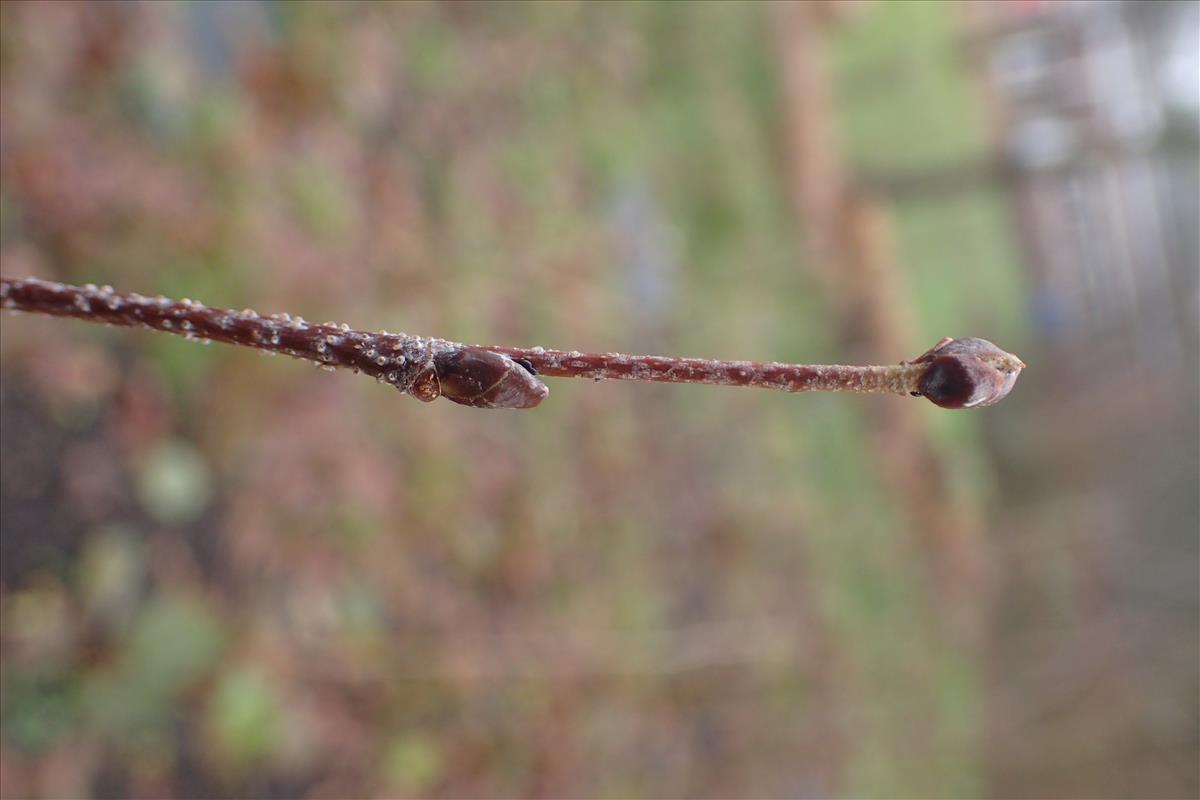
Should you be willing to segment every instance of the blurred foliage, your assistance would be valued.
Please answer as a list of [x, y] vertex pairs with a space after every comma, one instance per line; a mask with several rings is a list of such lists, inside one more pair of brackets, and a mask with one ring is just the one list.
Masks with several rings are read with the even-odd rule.
[[[4, 317], [2, 342], [3, 526], [0, 787], [4, 795], [305, 796], [973, 796], [981, 793], [979, 649], [949, 623], [912, 526], [879, 479], [866, 418], [876, 400], [560, 380], [536, 413], [482, 413], [444, 403], [420, 404], [358, 378], [226, 348], [52, 320]], [[0, 243], [4, 274], [29, 274], [467, 341], [790, 361], [839, 360], [836, 313], [811, 272], [781, 165], [787, 161], [771, 6], [735, 3], [322, 4], [314, 3], [3, 4], [0, 8]], [[861, 170], [922, 169], [985, 155], [989, 146], [948, 3], [882, 3], [830, 40], [845, 152]], [[1019, 347], [1023, 334], [1019, 273], [1001, 201], [982, 191], [961, 199], [904, 204], [896, 211], [900, 245], [922, 338], [969, 332]], [[949, 469], [949, 494], [980, 516], [992, 480], [975, 418], [922, 409]]]
[[167, 525], [192, 522], [203, 512], [209, 501], [210, 490], [207, 469], [192, 447], [180, 441], [168, 441], [159, 445], [145, 457], [145, 463], [140, 466], [138, 480], [139, 499], [148, 516], [155, 521]]
[[[22, 617], [55, 613], [50, 601], [87, 610], [60, 620], [53, 680], [34, 645], [6, 649], [6, 745], [36, 758], [64, 746], [88, 746], [99, 779], [256, 794], [272, 779], [319, 793], [626, 794], [962, 793], [974, 787], [972, 658], [922, 614], [921, 564], [872, 472], [859, 401], [619, 385], [553, 385], [554, 398], [535, 414], [499, 417], [413, 403], [346, 377], [162, 337], [105, 334], [102, 355], [119, 374], [90, 423], [64, 441], [55, 421], [33, 414], [30, 436], [54, 439], [61, 464], [82, 446], [102, 449], [114, 499], [59, 544], [86, 566], [51, 593], [25, 588], [37, 571], [20, 571], [5, 588], [7, 639], [21, 643]], [[738, 5], [327, 6], [321, 4], [5, 8], [5, 270], [58, 277], [471, 340], [801, 360], [831, 356], [830, 315], [804, 266], [786, 186], [780, 182], [779, 90], [765, 9]], [[914, 73], [909, 92], [852, 99], [843, 122], [850, 154], [858, 158], [934, 161], [984, 147], [963, 86], [946, 77], [953, 31], [943, 10], [897, 4], [837, 44], [839, 74], [854, 84], [859, 65], [895, 61]], [[22, 367], [96, 333], [68, 325], [5, 321], [6, 392], [54, 395], [60, 378]], [[931, 241], [948, 228], [918, 214], [901, 222], [925, 274], [946, 278], [959, 254]], [[964, 287], [938, 284], [917, 297], [938, 333], [956, 325]], [[1007, 266], [993, 254], [989, 217], [971, 209], [990, 283], [967, 287], [989, 301]], [[72, 507], [89, 502], [65, 467], [37, 497]], [[946, 106], [941, 139], [920, 128], [911, 108], [930, 100]]]

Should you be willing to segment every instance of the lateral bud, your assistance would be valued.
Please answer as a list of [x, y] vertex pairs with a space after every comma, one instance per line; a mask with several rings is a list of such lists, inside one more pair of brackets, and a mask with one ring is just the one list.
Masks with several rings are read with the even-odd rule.
[[457, 403], [477, 408], [533, 408], [549, 395], [549, 388], [527, 367], [506, 355], [474, 347], [461, 347], [434, 355], [433, 366], [440, 389], [440, 395]]

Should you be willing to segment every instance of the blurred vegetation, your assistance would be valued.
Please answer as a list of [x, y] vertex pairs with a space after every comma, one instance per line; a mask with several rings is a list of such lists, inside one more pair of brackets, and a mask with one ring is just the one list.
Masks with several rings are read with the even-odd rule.
[[[534, 413], [482, 413], [441, 402], [425, 406], [361, 379], [225, 348], [51, 320], [4, 317], [2, 348], [2, 785], [4, 795], [355, 796], [978, 796], [983, 790], [979, 648], [948, 624], [917, 541], [877, 473], [863, 418], [874, 399], [609, 383], [552, 382], [552, 397]], [[812, 273], [781, 165], [786, 157], [770, 8], [752, 4], [4, 4], [0, 11], [1, 241], [4, 271], [477, 342], [797, 361], [840, 360], [833, 313]], [[977, 93], [963, 67], [951, 5], [883, 2], [830, 40], [846, 156], [862, 171], [929, 168], [984, 156], [989, 147]], [[898, 236], [922, 340], [972, 333], [1022, 350], [1022, 291], [1008, 221], [996, 196], [985, 192], [897, 207]], [[949, 470], [950, 491], [977, 519], [987, 506], [991, 478], [974, 417], [921, 409]], [[918, 353], [878, 352], [888, 362]]]

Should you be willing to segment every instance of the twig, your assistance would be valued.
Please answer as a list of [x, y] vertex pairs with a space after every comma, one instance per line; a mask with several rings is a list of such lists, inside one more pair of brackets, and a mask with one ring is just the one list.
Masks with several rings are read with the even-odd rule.
[[122, 326], [138, 326], [198, 339], [240, 345], [308, 360], [329, 369], [346, 368], [371, 375], [427, 403], [440, 396], [465, 405], [482, 408], [528, 408], [538, 405], [550, 391], [536, 375], [760, 387], [789, 391], [839, 391], [923, 395], [945, 408], [976, 408], [992, 405], [1007, 395], [1024, 365], [1018, 358], [979, 338], [945, 339], [914, 360], [886, 366], [804, 365], [698, 359], [468, 345], [434, 338], [360, 331], [332, 323], [316, 324], [283, 313], [264, 317], [252, 310], [213, 309], [188, 299], [180, 301], [115, 292], [111, 287], [76, 286], [39, 280], [0, 278], [0, 308], [69, 317]]

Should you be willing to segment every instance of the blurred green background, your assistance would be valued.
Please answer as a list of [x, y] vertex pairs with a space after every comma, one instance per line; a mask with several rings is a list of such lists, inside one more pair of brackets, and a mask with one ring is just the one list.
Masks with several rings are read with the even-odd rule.
[[1198, 620], [1196, 369], [1196, 51], [1193, 3], [591, 3], [4, 3], [0, 8], [0, 252], [2, 271], [472, 342], [784, 361], [897, 363], [948, 335], [988, 337], [1031, 364], [1008, 402], [979, 413], [952, 413], [900, 399], [551, 380], [551, 397], [534, 412], [483, 412], [442, 402], [424, 405], [357, 376], [153, 334], [6, 314], [0, 322], [0, 790], [4, 797], [684, 797], [1196, 797]]

